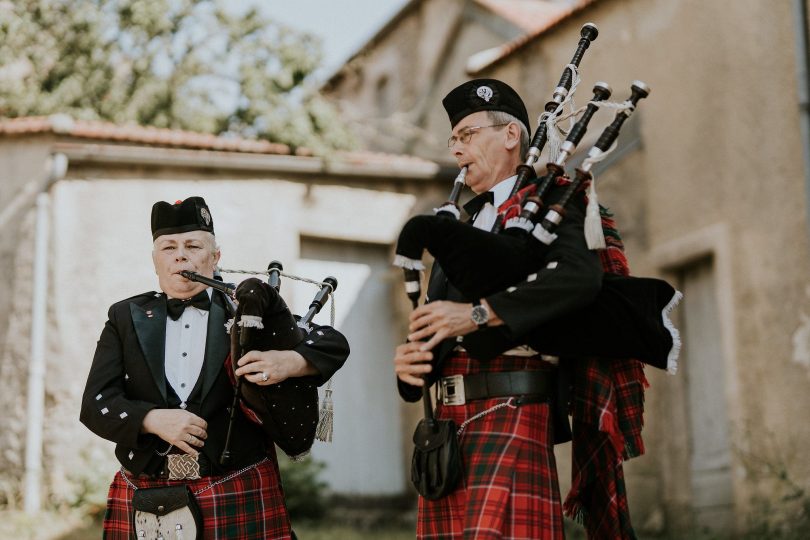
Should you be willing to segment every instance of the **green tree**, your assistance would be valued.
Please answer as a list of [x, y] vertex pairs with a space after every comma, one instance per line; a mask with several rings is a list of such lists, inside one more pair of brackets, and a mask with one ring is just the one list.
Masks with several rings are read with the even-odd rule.
[[312, 35], [301, 33], [265, 18], [254, 8], [240, 14], [226, 8], [226, 0], [0, 0], [0, 115], [11, 117], [65, 113], [80, 119], [94, 119], [222, 134], [230, 133], [312, 148], [317, 152], [349, 147], [352, 139], [339, 120], [336, 111], [308, 85], [308, 78], [321, 61], [320, 42]]

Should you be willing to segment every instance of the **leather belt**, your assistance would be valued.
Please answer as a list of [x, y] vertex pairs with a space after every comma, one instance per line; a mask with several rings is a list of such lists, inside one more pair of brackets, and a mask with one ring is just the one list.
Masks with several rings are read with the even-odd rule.
[[505, 397], [530, 396], [533, 401], [542, 401], [548, 399], [551, 395], [555, 385], [555, 371], [551, 370], [535, 371], [487, 372], [465, 375], [456, 375], [444, 377], [438, 380], [437, 391], [437, 398], [443, 405], [462, 405], [471, 400]]

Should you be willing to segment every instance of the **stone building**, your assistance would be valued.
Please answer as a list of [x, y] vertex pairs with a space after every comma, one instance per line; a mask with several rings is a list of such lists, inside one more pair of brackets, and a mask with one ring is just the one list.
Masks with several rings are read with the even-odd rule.
[[[224, 269], [264, 270], [272, 259], [281, 261], [286, 272], [318, 280], [333, 274], [338, 280], [335, 323], [351, 342], [352, 356], [334, 380], [335, 428], [333, 444], [315, 443], [314, 457], [327, 464], [323, 477], [336, 493], [373, 496], [399, 495], [407, 489], [403, 470], [407, 457], [391, 364], [392, 349], [403, 339], [401, 275], [391, 265], [391, 246], [405, 218], [416, 210], [418, 193], [437, 198], [454, 173], [424, 159], [367, 152], [340, 153], [323, 158], [294, 152], [284, 145], [169, 130], [81, 121], [56, 117], [0, 120], [0, 265], [7, 285], [0, 297], [0, 409], [0, 505], [15, 505], [27, 485], [28, 499], [41, 495], [41, 503], [74, 503], [94, 491], [104, 493], [116, 467], [111, 446], [78, 423], [81, 394], [107, 310], [113, 302], [158, 287], [151, 261], [150, 213], [152, 202], [203, 195], [212, 210]], [[312, 285], [284, 279], [281, 291], [295, 313], [305, 313], [316, 290]], [[314, 320], [329, 325], [330, 309], [326, 308]], [[226, 273], [224, 279], [237, 282], [246, 276]]]
[[[652, 385], [647, 394], [646, 455], [627, 464], [630, 501], [636, 525], [643, 531], [712, 529], [742, 531], [777, 522], [796, 524], [810, 486], [810, 461], [804, 457], [810, 433], [804, 414], [810, 407], [810, 254], [808, 250], [810, 173], [808, 98], [808, 1], [800, 0], [779, 2], [703, 0], [412, 0], [328, 80], [322, 91], [365, 126], [368, 148], [406, 153], [452, 165], [444, 143], [449, 131], [440, 100], [452, 87], [471, 77], [496, 77], [511, 83], [525, 99], [531, 115], [541, 112], [575, 48], [583, 23], [593, 21], [601, 32], [583, 58], [577, 104], [586, 104], [595, 81], [607, 80], [619, 101], [628, 97], [631, 80], [643, 79], [653, 90], [623, 131], [619, 149], [596, 171], [601, 201], [615, 212], [635, 274], [666, 277], [686, 294], [678, 313], [684, 340], [680, 373], [673, 377], [646, 369]], [[599, 113], [581, 147], [588, 149], [612, 114]]]

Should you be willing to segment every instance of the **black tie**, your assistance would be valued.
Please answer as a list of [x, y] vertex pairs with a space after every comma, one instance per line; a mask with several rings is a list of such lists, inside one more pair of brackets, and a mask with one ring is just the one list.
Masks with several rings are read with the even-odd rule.
[[191, 298], [183, 300], [172, 298], [167, 299], [167, 313], [172, 320], [178, 320], [187, 306], [192, 306], [202, 310], [209, 310], [210, 306], [210, 299], [206, 289]]
[[487, 202], [494, 205], [494, 194], [491, 190], [477, 195], [467, 202], [463, 207], [469, 216], [475, 216]]

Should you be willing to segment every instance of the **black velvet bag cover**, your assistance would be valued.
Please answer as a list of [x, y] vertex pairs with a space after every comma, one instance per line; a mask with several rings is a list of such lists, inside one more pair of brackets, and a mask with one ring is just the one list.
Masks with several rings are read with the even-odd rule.
[[[262, 421], [262, 427], [269, 440], [275, 443], [290, 457], [300, 456], [310, 449], [314, 441], [319, 416], [317, 384], [317, 378], [313, 376], [291, 378], [273, 385], [258, 385], [244, 379], [241, 384], [241, 395], [248, 406], [256, 412]], [[234, 293], [239, 304], [231, 331], [233, 369], [237, 369], [236, 363], [243, 353], [253, 350], [263, 351], [272, 350], [290, 350], [300, 343], [306, 334], [300, 327], [276, 289], [254, 277], [241, 282]], [[254, 322], [260, 319], [262, 328], [249, 326], [244, 316], [252, 317]]]
[[457, 432], [458, 427], [453, 420], [440, 420], [425, 418], [418, 423], [413, 436], [414, 448], [411, 470], [411, 480], [418, 493], [427, 499], [434, 500], [446, 496], [455, 489], [462, 475], [462, 467]]
[[178, 532], [185, 539], [203, 539], [203, 522], [201, 512], [192, 492], [187, 485], [172, 486], [138, 489], [134, 493], [132, 502], [134, 515], [135, 533], [135, 538], [172, 538], [179, 537]]
[[[546, 354], [571, 357], [596, 357], [608, 359], [634, 358], [660, 369], [672, 371], [681, 346], [679, 333], [667, 316], [680, 299], [681, 294], [665, 281], [658, 279], [605, 274], [600, 292], [591, 304], [542, 325], [517, 339]], [[492, 335], [503, 331], [499, 328], [489, 328], [464, 336], [464, 347], [475, 358], [486, 361], [495, 357], [513, 346], [513, 339], [493, 339]]]
[[[680, 298], [680, 293], [661, 279], [605, 275], [600, 292], [591, 304], [539, 327], [526, 336], [512, 336], [518, 341], [494, 338], [493, 334], [504, 333], [505, 329], [490, 329], [465, 336], [464, 345], [471, 355], [481, 360], [491, 359], [518, 343], [526, 343], [542, 353], [569, 356], [594, 356], [608, 358], [635, 358], [660, 369], [671, 369], [680, 347], [676, 330], [667, 317], [669, 311]], [[457, 288], [467, 300], [482, 298], [517, 284], [544, 265], [548, 247], [529, 235], [496, 234], [473, 227], [469, 224], [444, 217], [423, 215], [411, 218], [401, 230], [396, 249], [396, 254], [419, 262], [425, 249], [432, 254], [453, 286]]]

